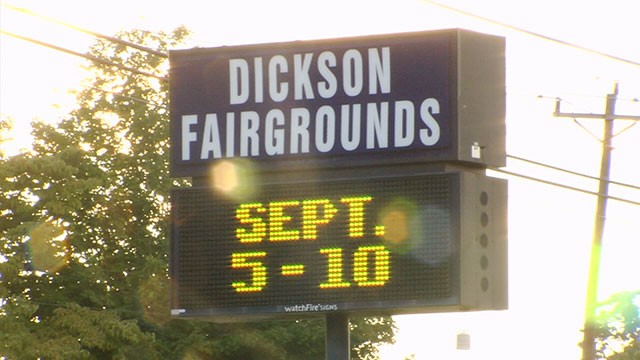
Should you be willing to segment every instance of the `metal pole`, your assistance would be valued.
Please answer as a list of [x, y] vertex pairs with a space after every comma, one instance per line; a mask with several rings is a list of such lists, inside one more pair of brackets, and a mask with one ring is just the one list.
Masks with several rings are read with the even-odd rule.
[[612, 145], [614, 116], [616, 99], [618, 92], [618, 85], [616, 82], [613, 94], [608, 94], [606, 103], [604, 131], [604, 138], [602, 142], [602, 149], [600, 173], [599, 188], [599, 193], [606, 196], [598, 196], [597, 201], [589, 269], [585, 313], [584, 334], [582, 346], [583, 350], [583, 360], [593, 360], [595, 356], [596, 311], [600, 266], [601, 248], [604, 231], [609, 180]]
[[326, 319], [326, 360], [349, 360], [350, 356], [350, 339], [349, 318], [347, 313], [333, 313], [331, 314], [327, 314]]

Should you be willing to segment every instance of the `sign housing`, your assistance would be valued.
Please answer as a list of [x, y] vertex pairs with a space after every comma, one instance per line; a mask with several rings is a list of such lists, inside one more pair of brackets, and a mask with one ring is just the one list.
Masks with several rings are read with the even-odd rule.
[[170, 51], [171, 170], [172, 176], [206, 176], [212, 164], [224, 160], [243, 158], [254, 160], [263, 171], [309, 168], [332, 168], [404, 163], [459, 162], [482, 166], [503, 166], [505, 162], [505, 106], [504, 39], [459, 29], [377, 36]]
[[240, 201], [208, 188], [177, 189], [172, 193], [171, 305], [173, 316], [221, 322], [319, 315], [336, 311], [367, 314], [390, 314], [492, 309], [503, 309], [507, 307], [506, 245], [506, 181], [467, 172], [449, 172], [391, 177], [336, 179], [319, 182], [294, 182], [262, 185], [245, 191], [253, 195]]

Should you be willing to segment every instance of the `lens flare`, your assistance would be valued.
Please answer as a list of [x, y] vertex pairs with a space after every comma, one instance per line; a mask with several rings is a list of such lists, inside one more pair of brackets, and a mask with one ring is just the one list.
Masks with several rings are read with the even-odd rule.
[[416, 205], [412, 202], [405, 199], [396, 199], [387, 204], [378, 214], [378, 224], [384, 227], [384, 233], [383, 238], [387, 241], [389, 245], [394, 247], [401, 252], [411, 251], [415, 239], [411, 239], [414, 234], [418, 234], [417, 230]]
[[28, 242], [29, 255], [32, 268], [37, 271], [48, 272], [55, 272], [61, 269], [68, 263], [69, 253], [68, 245], [66, 239], [67, 234], [64, 228], [52, 222], [45, 222], [35, 227], [29, 234], [30, 238]]
[[164, 276], [157, 276], [154, 274], [141, 284], [139, 290], [140, 298], [140, 302], [145, 319], [155, 324], [163, 326], [170, 320], [169, 301], [169, 279]]
[[409, 236], [408, 223], [409, 220], [407, 216], [406, 212], [395, 210], [393, 210], [388, 212], [382, 217], [381, 221], [385, 228], [384, 238], [389, 241], [395, 244], [401, 244], [406, 241]]
[[252, 186], [255, 182], [256, 173], [253, 164], [247, 160], [237, 160], [229, 161], [225, 160], [217, 163], [211, 169], [211, 173], [212, 185], [215, 190], [225, 194], [230, 197], [240, 200], [248, 198], [253, 194], [254, 188]]
[[235, 165], [228, 161], [223, 161], [213, 167], [213, 184], [216, 189], [220, 191], [228, 193], [234, 190], [238, 185], [238, 172]]
[[181, 360], [206, 360], [211, 359], [211, 355], [207, 352], [198, 348], [196, 345], [192, 345], [184, 352]]

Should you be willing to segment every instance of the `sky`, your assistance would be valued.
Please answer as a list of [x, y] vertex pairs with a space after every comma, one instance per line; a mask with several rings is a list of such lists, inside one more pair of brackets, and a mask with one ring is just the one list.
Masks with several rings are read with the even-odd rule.
[[[640, 67], [514, 30], [418, 0], [230, 1], [89, 1], [3, 0], [3, 2], [90, 30], [109, 35], [132, 28], [169, 31], [182, 24], [195, 33], [186, 48], [354, 36], [453, 28], [460, 28], [506, 37], [507, 111], [507, 154], [595, 176], [599, 174], [601, 144], [592, 135], [602, 136], [602, 120], [581, 119], [582, 128], [573, 119], [552, 117], [555, 98], [561, 98], [562, 112], [603, 113], [606, 94], [611, 93], [616, 81], [620, 85], [616, 113], [640, 116]], [[490, 171], [490, 175], [509, 178], [509, 310], [502, 311], [411, 315], [395, 316], [399, 328], [396, 344], [382, 349], [383, 359], [398, 360], [413, 354], [418, 359], [522, 359], [579, 359], [588, 265], [596, 201], [593, 196]], [[640, 25], [637, 21], [638, 6], [636, 0], [587, 1], [567, 0], [563, 1], [441, 0], [443, 4], [502, 23], [640, 63]], [[68, 90], [81, 88], [84, 60], [0, 34], [0, 114], [14, 119], [14, 142], [4, 145], [12, 154], [27, 146], [30, 120], [54, 121], [65, 114], [74, 101]], [[599, 301], [619, 291], [640, 289], [637, 262], [640, 246], [640, 206], [609, 200], [603, 244]], [[4, 30], [31, 37], [84, 53], [93, 40], [90, 36], [0, 6], [0, 27]], [[610, 179], [640, 187], [640, 126], [634, 126], [615, 137]], [[507, 170], [590, 190], [597, 191], [597, 182], [509, 159]], [[611, 185], [610, 194], [640, 202], [640, 191]], [[456, 334], [464, 330], [471, 335], [471, 351], [455, 350]], [[632, 123], [616, 120], [616, 133]]]

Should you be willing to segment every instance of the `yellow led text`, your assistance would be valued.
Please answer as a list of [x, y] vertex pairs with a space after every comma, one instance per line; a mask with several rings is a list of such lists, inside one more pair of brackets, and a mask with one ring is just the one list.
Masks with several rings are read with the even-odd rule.
[[284, 230], [283, 226], [285, 222], [289, 222], [292, 220], [292, 216], [285, 215], [284, 210], [286, 207], [299, 206], [299, 201], [283, 201], [281, 202], [273, 202], [269, 204], [269, 230], [270, 234], [269, 241], [284, 241], [299, 240], [300, 236], [299, 230]]
[[[329, 224], [338, 212], [338, 208], [330, 200], [326, 199], [310, 199], [282, 201], [274, 201], [265, 206], [261, 203], [248, 203], [240, 204], [236, 210], [236, 218], [242, 226], [236, 229], [236, 237], [243, 243], [262, 242], [266, 237], [270, 241], [281, 241], [314, 240], [318, 238], [318, 228]], [[365, 204], [372, 201], [372, 196], [361, 196], [359, 197], [345, 197], [340, 199], [340, 203], [346, 205], [346, 213], [348, 214], [347, 233], [350, 238], [364, 237], [365, 211]], [[383, 236], [385, 232], [384, 226], [377, 225], [374, 229], [374, 235]], [[291, 224], [300, 224], [301, 229], [293, 228]]]
[[[354, 281], [360, 286], [383, 286], [390, 277], [389, 252], [384, 246], [361, 246], [354, 254]], [[369, 254], [373, 254], [373, 279], [370, 279], [369, 272]]]
[[236, 253], [232, 254], [231, 265], [233, 269], [251, 269], [251, 283], [249, 286], [244, 282], [234, 282], [230, 285], [238, 292], [259, 292], [267, 285], [267, 270], [261, 261], [248, 262], [247, 260], [251, 258], [262, 258], [266, 256], [266, 252], [245, 252], [243, 253]]
[[[302, 223], [303, 239], [310, 240], [317, 240], [317, 231], [318, 225], [327, 225], [337, 212], [337, 210], [328, 199], [318, 199], [316, 200], [307, 200], [303, 201], [302, 210]], [[318, 207], [323, 206], [323, 215], [320, 219], [318, 216]]]
[[241, 204], [236, 211], [236, 217], [240, 222], [242, 224], [251, 224], [251, 232], [244, 228], [236, 228], [236, 237], [243, 243], [260, 242], [267, 234], [267, 227], [262, 218], [258, 217], [252, 217], [251, 214], [252, 209], [255, 213], [263, 214], [268, 211], [259, 203], [249, 203], [245, 204]]
[[303, 275], [304, 273], [304, 265], [300, 264], [296, 265], [282, 265], [281, 270], [281, 274], [284, 276], [290, 276]]
[[339, 288], [349, 287], [351, 283], [343, 281], [343, 265], [342, 248], [329, 248], [327, 249], [321, 249], [319, 252], [328, 256], [328, 281], [319, 285], [320, 289]]
[[341, 198], [341, 202], [349, 205], [349, 236], [353, 238], [358, 237], [364, 236], [364, 203], [372, 201], [372, 196], [362, 196], [358, 197]]

